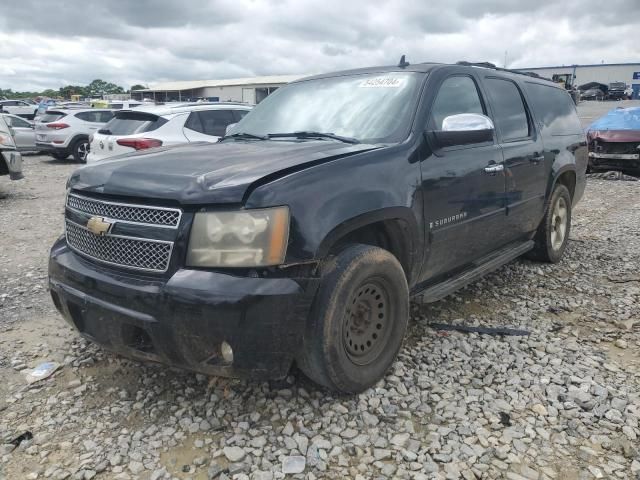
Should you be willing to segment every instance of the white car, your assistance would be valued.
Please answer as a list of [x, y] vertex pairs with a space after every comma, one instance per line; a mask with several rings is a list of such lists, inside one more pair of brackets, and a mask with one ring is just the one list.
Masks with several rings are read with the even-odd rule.
[[73, 155], [75, 161], [81, 163], [86, 162], [87, 153], [89, 149], [89, 137], [113, 118], [113, 111], [105, 109], [64, 109], [52, 108], [39, 117], [35, 125], [36, 141], [37, 150], [49, 152], [54, 158], [61, 160]]
[[38, 109], [38, 105], [31, 104], [25, 101], [21, 100], [0, 100], [0, 112], [7, 113], [30, 119], [33, 119], [37, 113]]
[[90, 138], [90, 151], [87, 157], [87, 163], [92, 163], [118, 155], [155, 147], [202, 141], [209, 142], [217, 142], [220, 137], [224, 136], [227, 126], [236, 123], [251, 110], [251, 106], [239, 103], [182, 103], [159, 105], [143, 105], [131, 110], [114, 111], [115, 117]]

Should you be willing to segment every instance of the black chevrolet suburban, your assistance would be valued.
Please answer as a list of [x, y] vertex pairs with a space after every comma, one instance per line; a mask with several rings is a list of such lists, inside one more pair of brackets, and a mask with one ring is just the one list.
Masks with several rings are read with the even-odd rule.
[[216, 375], [282, 379], [294, 363], [315, 382], [340, 392], [358, 392], [376, 383], [385, 373], [401, 347], [408, 321], [410, 296], [421, 302], [435, 301], [521, 255], [547, 262], [559, 262], [568, 242], [572, 208], [584, 193], [587, 161], [586, 140], [569, 93], [552, 82], [514, 72], [470, 64], [407, 64], [403, 60], [399, 66], [359, 69], [305, 78], [278, 89], [231, 129], [219, 143], [160, 148], [77, 170], [69, 179], [65, 213], [65, 232], [51, 248], [48, 283], [53, 301], [66, 320], [86, 338], [123, 355]]

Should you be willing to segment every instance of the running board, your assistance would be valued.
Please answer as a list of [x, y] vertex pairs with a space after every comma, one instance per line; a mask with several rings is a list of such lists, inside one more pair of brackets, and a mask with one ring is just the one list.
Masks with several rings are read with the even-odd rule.
[[413, 296], [412, 300], [421, 303], [429, 303], [436, 302], [475, 281], [522, 255], [530, 250], [534, 247], [534, 242], [531, 240], [520, 243], [511, 244], [474, 262], [470, 268], [463, 271], [459, 274], [444, 281], [428, 287]]

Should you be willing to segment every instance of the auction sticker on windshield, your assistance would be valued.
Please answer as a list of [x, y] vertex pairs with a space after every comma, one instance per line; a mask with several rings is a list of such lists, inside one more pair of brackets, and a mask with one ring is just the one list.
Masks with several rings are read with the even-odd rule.
[[404, 83], [404, 79], [400, 78], [388, 77], [376, 77], [374, 78], [370, 78], [360, 83], [359, 86], [361, 88], [397, 88], [401, 87]]

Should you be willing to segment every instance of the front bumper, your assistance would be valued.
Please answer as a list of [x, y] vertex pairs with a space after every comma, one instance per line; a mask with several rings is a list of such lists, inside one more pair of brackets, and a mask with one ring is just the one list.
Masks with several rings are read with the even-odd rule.
[[[49, 286], [54, 303], [65, 319], [86, 338], [110, 350], [131, 358], [154, 361], [203, 373], [230, 377], [279, 378], [286, 376], [302, 338], [302, 333], [318, 280], [310, 279], [240, 277], [211, 271], [180, 269], [168, 278], [134, 275], [96, 265], [72, 252], [62, 236], [52, 247], [49, 263]], [[225, 360], [221, 352], [221, 342], [227, 342], [233, 348], [233, 362]]]
[[597, 169], [604, 169], [609, 168], [625, 170], [640, 170], [640, 154], [603, 153], [597, 152], [589, 152], [589, 163], [592, 168]]

